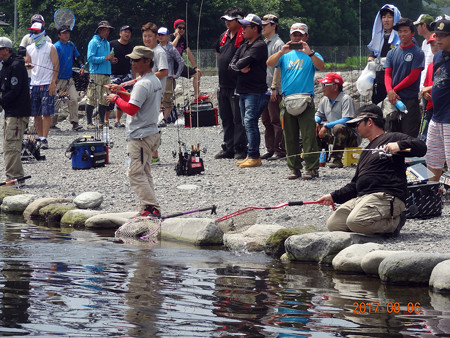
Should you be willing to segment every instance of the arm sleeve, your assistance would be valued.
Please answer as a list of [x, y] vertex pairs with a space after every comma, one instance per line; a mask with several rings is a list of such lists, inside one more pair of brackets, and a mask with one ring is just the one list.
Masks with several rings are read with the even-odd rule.
[[392, 90], [392, 68], [388, 67], [389, 68], [385, 68], [385, 83], [386, 91], [388, 92]]
[[140, 107], [137, 106], [126, 101], [117, 95], [116, 94], [113, 101], [121, 110], [129, 115], [134, 116], [138, 111]]
[[399, 83], [393, 88], [395, 92], [397, 92], [410, 86], [414, 84], [415, 81], [420, 77], [422, 69], [420, 68], [416, 69], [412, 69], [409, 75], [407, 76]]
[[411, 136], [404, 135], [405, 139], [397, 141], [398, 144], [400, 149], [402, 150], [410, 148], [412, 150], [409, 152], [400, 152], [396, 154], [401, 156], [408, 157], [421, 157], [425, 155], [427, 151], [427, 147], [425, 143], [419, 139], [410, 137]]
[[89, 63], [96, 64], [100, 64], [104, 62], [108, 62], [105, 60], [105, 56], [96, 56], [98, 48], [96, 43], [91, 41], [88, 46], [87, 58]]
[[339, 124], [341, 124], [345, 126], [347, 121], [348, 121], [352, 118], [348, 117], [343, 117], [343, 118], [336, 120], [332, 122], [327, 122], [326, 126], [328, 129], [332, 129], [335, 126]]
[[[20, 69], [15, 65], [11, 73], [11, 77], [7, 80], [11, 82], [10, 90], [3, 92], [0, 98], [0, 103], [6, 105], [10, 104], [15, 102], [20, 95], [24, 83], [28, 84], [28, 76], [26, 70], [20, 71]], [[17, 77], [17, 81], [10, 81], [12, 77]], [[11, 83], [13, 82], [16, 84]]]
[[176, 74], [174, 74], [174, 78], [176, 79], [179, 78], [184, 67], [184, 61], [181, 55], [175, 47], [172, 48], [172, 53], [175, 60], [178, 64], [178, 66]]
[[356, 179], [357, 171], [352, 181], [340, 189], [337, 190], [331, 193], [332, 198], [335, 203], [342, 204], [348, 201], [353, 198], [357, 197], [356, 184]]

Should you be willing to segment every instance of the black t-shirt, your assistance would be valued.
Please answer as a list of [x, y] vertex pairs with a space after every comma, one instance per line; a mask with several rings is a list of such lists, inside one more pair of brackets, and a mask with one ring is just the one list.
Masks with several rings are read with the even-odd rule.
[[[180, 54], [181, 56], [185, 50], [186, 50], [187, 46], [186, 40], [183, 34], [179, 39], [176, 46], [175, 47]], [[175, 38], [172, 34], [171, 41], [174, 41]]]
[[[252, 44], [246, 41], [238, 48], [230, 64], [230, 68], [237, 73], [236, 93], [263, 93], [267, 91], [266, 76], [267, 67], [266, 62], [268, 58], [268, 52], [267, 45], [262, 38], [260, 35]], [[250, 67], [250, 71], [246, 73], [241, 72], [240, 69], [246, 68], [248, 66]]]
[[237, 33], [231, 40], [229, 34], [223, 46], [220, 46], [220, 42], [223, 38], [225, 31], [221, 36], [217, 43], [216, 48], [216, 52], [221, 54], [218, 58], [218, 69], [219, 83], [219, 87], [226, 88], [236, 88], [237, 76], [237, 72], [229, 70], [229, 65], [237, 49], [235, 45]]
[[381, 157], [378, 151], [373, 151], [367, 150], [362, 152], [358, 164], [355, 174], [351, 182], [342, 188], [331, 193], [334, 202], [341, 204], [353, 198], [377, 192], [384, 192], [399, 198], [404, 202], [406, 201], [406, 192], [407, 186], [405, 157], [417, 156], [420, 157], [425, 155], [427, 148], [425, 143], [416, 138], [413, 138], [405, 134], [394, 132], [389, 132], [379, 136], [369, 143], [365, 149], [382, 149], [387, 144], [391, 142], [398, 142], [401, 150], [411, 148], [411, 152], [400, 152], [395, 155], [388, 157]]
[[125, 45], [121, 44], [118, 40], [110, 41], [110, 47], [114, 49], [114, 55], [119, 61], [115, 64], [111, 64], [111, 75], [125, 75], [129, 73], [131, 69], [131, 65], [130, 60], [124, 56], [131, 53], [133, 49], [133, 44], [129, 43]]

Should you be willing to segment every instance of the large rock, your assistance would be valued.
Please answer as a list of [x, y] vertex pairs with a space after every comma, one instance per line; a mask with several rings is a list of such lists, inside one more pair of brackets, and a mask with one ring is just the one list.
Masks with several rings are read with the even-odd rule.
[[136, 212], [125, 212], [121, 213], [107, 213], [95, 215], [89, 218], [85, 222], [85, 228], [110, 229], [116, 229], [127, 222], [131, 221], [133, 216], [136, 215]]
[[243, 250], [245, 249], [249, 251], [263, 251], [266, 242], [269, 237], [274, 233], [285, 228], [279, 225], [261, 224], [256, 224], [241, 233], [228, 233], [223, 235], [223, 242], [226, 247], [235, 250]]
[[97, 215], [101, 212], [92, 210], [73, 209], [65, 213], [60, 222], [62, 227], [63, 226], [68, 226], [76, 228], [85, 227], [85, 223], [87, 219], [95, 215]]
[[378, 269], [381, 262], [387, 257], [391, 255], [401, 253], [406, 253], [410, 251], [402, 251], [380, 250], [376, 250], [368, 253], [364, 256], [361, 262], [361, 267], [364, 272], [369, 275], [378, 275]]
[[379, 276], [382, 281], [389, 284], [413, 284], [417, 285], [424, 284], [428, 284], [430, 279], [431, 273], [435, 266], [441, 262], [450, 259], [450, 254], [422, 253], [401, 253], [399, 254], [391, 255], [385, 258], [381, 263], [379, 267]]
[[364, 244], [355, 244], [348, 247], [339, 252], [332, 260], [332, 265], [335, 270], [340, 271], [356, 273], [362, 273], [364, 272], [361, 266], [361, 263], [365, 255], [366, 255], [370, 252], [381, 248], [381, 244], [371, 243], [366, 243]]
[[429, 282], [429, 286], [431, 287], [434, 292], [443, 293], [450, 293], [450, 260], [446, 260], [441, 262], [436, 265], [432, 271]]
[[37, 195], [27, 194], [20, 194], [22, 195], [7, 196], [3, 199], [3, 203], [1, 205], [1, 211], [5, 213], [18, 214], [22, 214], [27, 207], [36, 196]]
[[0, 203], [2, 203], [4, 198], [8, 196], [22, 195], [23, 193], [24, 192], [15, 188], [11, 187], [0, 186]]
[[285, 246], [284, 244], [287, 238], [291, 236], [296, 235], [314, 232], [318, 231], [317, 227], [311, 226], [306, 226], [299, 228], [284, 228], [272, 234], [267, 240], [265, 244], [264, 250], [266, 254], [278, 257], [282, 256], [285, 252]]
[[56, 204], [51, 204], [44, 207], [39, 210], [40, 219], [50, 224], [54, 224], [59, 223], [64, 214], [71, 210], [75, 209], [75, 205], [71, 204], [63, 203], [54, 203]]
[[377, 241], [378, 239], [354, 233], [336, 231], [338, 232], [319, 232], [292, 236], [287, 239], [285, 243], [286, 252], [290, 260], [293, 260], [307, 262], [316, 262], [326, 264], [330, 264], [332, 260], [340, 251], [353, 244], [358, 244]]
[[35, 200], [28, 205], [23, 214], [24, 218], [27, 219], [32, 219], [39, 218], [39, 213], [40, 209], [48, 205], [58, 203], [68, 203], [72, 202], [72, 199], [68, 198], [41, 198]]
[[168, 239], [191, 243], [195, 245], [203, 246], [212, 245], [218, 245], [222, 244], [223, 233], [216, 224], [214, 219], [204, 218], [170, 218], [163, 221], [161, 229], [161, 237]]
[[99, 207], [103, 201], [103, 196], [101, 193], [97, 192], [85, 192], [75, 197], [73, 201], [77, 207], [77, 208], [82, 209], [90, 209]]

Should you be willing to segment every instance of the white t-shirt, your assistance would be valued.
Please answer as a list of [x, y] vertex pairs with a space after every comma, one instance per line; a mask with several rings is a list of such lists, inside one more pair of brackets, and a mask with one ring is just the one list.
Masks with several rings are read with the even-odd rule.
[[51, 83], [53, 75], [53, 71], [54, 67], [51, 58], [50, 54], [53, 47], [52, 43], [46, 42], [41, 48], [37, 49], [34, 43], [26, 47], [28, 55], [30, 55], [31, 59], [31, 64], [35, 67], [31, 69], [31, 85], [47, 85]]
[[159, 132], [158, 125], [158, 119], [162, 94], [163, 92], [160, 80], [152, 73], [148, 73], [139, 79], [135, 84], [132, 90], [129, 103], [138, 106], [139, 108], [138, 112], [133, 116], [127, 114], [126, 125], [126, 137], [127, 141], [134, 139], [143, 138], [155, 134]]
[[422, 44], [422, 51], [424, 52], [425, 56], [425, 66], [421, 73], [420, 88], [421, 89], [423, 88], [423, 84], [425, 79], [428, 66], [433, 60], [433, 53], [432, 53], [430, 44], [427, 43], [427, 40], [424, 40]]
[[[165, 69], [169, 69], [166, 53], [163, 48], [159, 45], [156, 46], [156, 47], [152, 49], [154, 53], [153, 62], [154, 60], [154, 66], [152, 70], [153, 73], [156, 73], [158, 71]], [[167, 77], [162, 78], [164, 79], [160, 79], [162, 87], [165, 91]]]

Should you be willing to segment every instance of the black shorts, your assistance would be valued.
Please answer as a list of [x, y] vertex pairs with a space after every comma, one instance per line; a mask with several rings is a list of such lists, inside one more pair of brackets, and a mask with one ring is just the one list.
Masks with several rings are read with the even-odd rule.
[[191, 67], [187, 67], [185, 64], [184, 67], [180, 75], [182, 77], [190, 79], [195, 73], [196, 75], [196, 70], [193, 70], [195, 69]]

